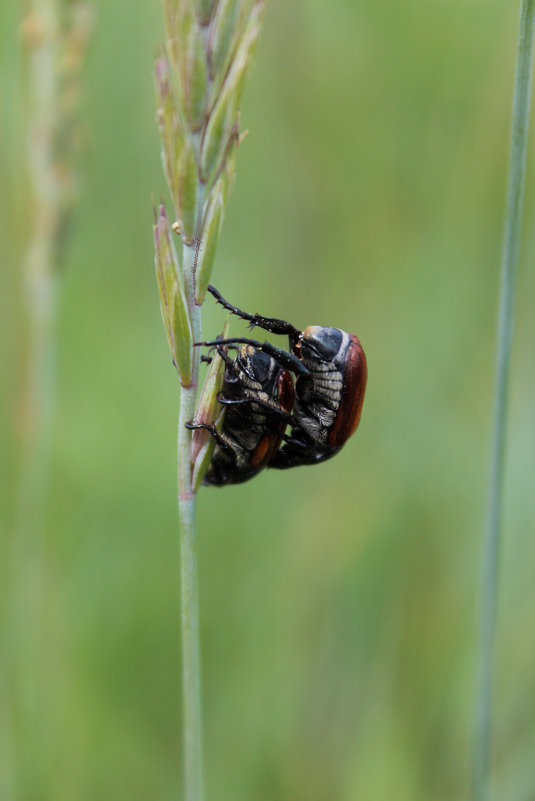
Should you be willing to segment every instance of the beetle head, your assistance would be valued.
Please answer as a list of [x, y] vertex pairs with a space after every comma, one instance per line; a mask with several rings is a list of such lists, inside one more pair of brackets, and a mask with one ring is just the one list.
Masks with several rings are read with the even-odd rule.
[[301, 352], [303, 360], [329, 362], [333, 360], [338, 353], [342, 344], [343, 336], [343, 332], [336, 328], [316, 326], [308, 326], [301, 335], [300, 340]]
[[267, 378], [273, 361], [272, 357], [264, 353], [251, 345], [244, 345], [238, 352], [237, 360], [240, 368], [250, 379], [263, 385]]

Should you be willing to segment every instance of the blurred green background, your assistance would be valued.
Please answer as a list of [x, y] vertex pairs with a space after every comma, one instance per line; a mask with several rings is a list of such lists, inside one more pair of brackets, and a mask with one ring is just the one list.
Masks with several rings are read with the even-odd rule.
[[[369, 385], [360, 429], [336, 459], [315, 468], [265, 473], [244, 486], [201, 490], [198, 502], [207, 798], [219, 801], [447, 801], [469, 798], [480, 560], [489, 454], [495, 326], [518, 6], [505, 0], [330, 0], [271, 0], [253, 74], [246, 92], [241, 123], [251, 131], [239, 153], [238, 178], [224, 228], [212, 282], [231, 300], [246, 309], [289, 319], [296, 325], [330, 324], [358, 333], [368, 355]], [[89, 134], [82, 191], [64, 268], [60, 320], [58, 399], [45, 547], [46, 577], [42, 624], [47, 653], [33, 667], [45, 717], [42, 729], [16, 739], [0, 766], [35, 752], [46, 766], [23, 801], [177, 799], [181, 793], [178, 549], [175, 493], [177, 385], [160, 317], [152, 254], [152, 199], [164, 191], [155, 121], [152, 61], [163, 27], [159, 1], [98, 0], [98, 24], [85, 73], [84, 123]], [[533, 490], [535, 464], [534, 273], [535, 244], [532, 143], [528, 175], [511, 393], [506, 509], [499, 614], [493, 775], [497, 797], [518, 801], [534, 799], [535, 629]], [[25, 352], [20, 266], [26, 234], [20, 92], [21, 56], [17, 36], [21, 8], [11, 0], [0, 4], [0, 329], [2, 565], [12, 536], [18, 459], [18, 413]], [[211, 337], [221, 329], [223, 312], [207, 299], [203, 330]]]

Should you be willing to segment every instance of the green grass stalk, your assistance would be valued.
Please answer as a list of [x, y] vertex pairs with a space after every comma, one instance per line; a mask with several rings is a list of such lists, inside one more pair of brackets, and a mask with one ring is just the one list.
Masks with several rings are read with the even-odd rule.
[[492, 713], [493, 670], [496, 623], [500, 540], [504, 487], [507, 405], [510, 370], [514, 304], [526, 166], [531, 86], [535, 0], [522, 0], [521, 4], [513, 108], [510, 158], [498, 323], [495, 387], [495, 401], [487, 527], [484, 541], [479, 681], [476, 716], [474, 784], [474, 801], [487, 801], [490, 795], [491, 741]]
[[[204, 796], [203, 783], [201, 685], [201, 669], [199, 627], [199, 603], [196, 534], [196, 495], [192, 490], [190, 457], [191, 445], [191, 432], [184, 424], [194, 418], [197, 394], [197, 380], [200, 355], [194, 354], [192, 385], [182, 387], [180, 395], [177, 444], [178, 508], [180, 531], [181, 626], [182, 656], [183, 730], [183, 753], [185, 801], [202, 801]], [[200, 314], [196, 314], [199, 324], [194, 328], [200, 328]]]
[[180, 552], [181, 558], [181, 617], [183, 674], [182, 678], [183, 696], [183, 727], [184, 737], [183, 741], [184, 781], [186, 790], [185, 801], [200, 801], [204, 798], [203, 781], [202, 729], [201, 698], [201, 680], [199, 634], [198, 578], [195, 537], [195, 494], [185, 497], [179, 489], [179, 519], [181, 530]]
[[[190, 457], [192, 432], [184, 425], [195, 417], [200, 361], [200, 348], [193, 348], [192, 365], [192, 376], [189, 385], [182, 385], [180, 395], [177, 443], [178, 507], [180, 531], [181, 624], [182, 651], [183, 733], [183, 753], [185, 801], [202, 801], [204, 797], [201, 685], [201, 666], [199, 624], [199, 601], [196, 532], [196, 494], [192, 487], [192, 474]], [[196, 246], [184, 243], [182, 251], [186, 294], [194, 341], [201, 339], [201, 307], [195, 303], [194, 272]], [[198, 196], [202, 197], [202, 187], [198, 186]], [[196, 231], [200, 229], [200, 220], [196, 225]]]
[[[163, 203], [157, 211], [154, 228], [155, 262], [163, 321], [181, 384], [177, 444], [178, 480], [178, 507], [180, 527], [183, 708], [183, 749], [185, 801], [203, 801], [200, 643], [195, 518], [196, 489], [207, 466], [192, 450], [192, 433], [184, 425], [204, 412], [196, 408], [200, 354], [194, 343], [201, 340], [201, 308], [209, 281], [225, 208], [234, 177], [236, 152], [239, 142], [239, 105], [253, 50], [259, 34], [264, 8], [263, 0], [163, 0], [167, 45], [156, 61], [157, 116], [161, 137], [163, 166], [175, 212], [175, 221], [171, 226]], [[205, 408], [211, 408], [209, 398], [205, 398]]]
[[69, 221], [76, 196], [76, 173], [74, 167], [78, 137], [78, 80], [92, 26], [92, 8], [82, 0], [31, 0], [21, 28], [24, 58], [27, 129], [26, 172], [26, 204], [28, 237], [23, 265], [27, 330], [26, 360], [21, 402], [22, 420], [18, 484], [15, 501], [13, 534], [6, 580], [5, 659], [2, 680], [7, 683], [0, 693], [5, 706], [4, 735], [12, 759], [2, 798], [34, 796], [48, 769], [43, 751], [45, 725], [42, 695], [39, 691], [40, 673], [36, 666], [42, 663], [46, 640], [42, 609], [46, 591], [46, 512], [55, 414], [57, 323], [60, 282], [59, 269]]

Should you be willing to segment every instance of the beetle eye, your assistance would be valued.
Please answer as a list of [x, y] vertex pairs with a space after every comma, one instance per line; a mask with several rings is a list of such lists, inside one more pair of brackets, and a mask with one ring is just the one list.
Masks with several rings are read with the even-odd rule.
[[343, 334], [341, 330], [335, 328], [315, 326], [309, 326], [303, 332], [301, 336], [301, 347], [306, 352], [302, 355], [307, 355], [307, 351], [311, 352], [310, 356], [318, 358], [324, 361], [332, 361], [339, 351], [343, 340]]

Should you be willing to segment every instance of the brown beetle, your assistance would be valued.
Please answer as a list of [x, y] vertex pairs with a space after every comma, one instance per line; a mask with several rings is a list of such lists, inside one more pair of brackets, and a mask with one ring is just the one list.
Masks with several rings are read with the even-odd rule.
[[228, 356], [221, 341], [216, 341], [217, 346], [226, 363], [222, 389], [217, 399], [225, 408], [221, 432], [217, 431], [213, 426], [193, 421], [185, 425], [191, 429], [203, 428], [209, 431], [216, 441], [216, 446], [203, 484], [219, 486], [244, 482], [256, 475], [273, 457], [280, 446], [294, 402], [294, 386], [290, 372], [271, 356], [248, 344], [242, 345], [233, 360]]

